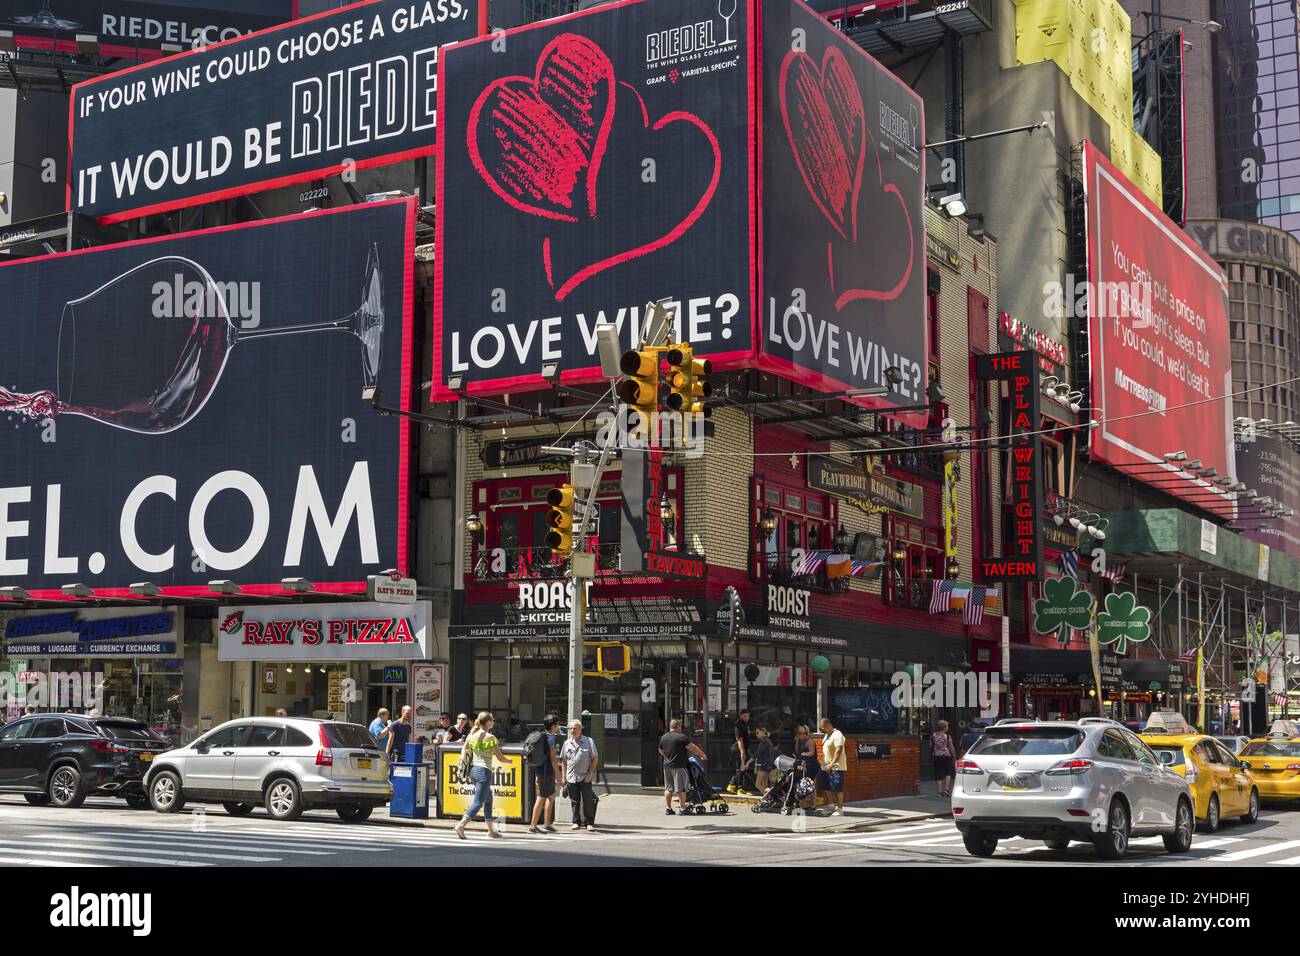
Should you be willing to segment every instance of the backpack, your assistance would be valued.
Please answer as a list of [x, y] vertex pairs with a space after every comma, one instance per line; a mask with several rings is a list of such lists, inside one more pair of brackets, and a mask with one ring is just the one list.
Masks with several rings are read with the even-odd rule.
[[546, 732], [538, 730], [531, 733], [526, 739], [523, 746], [525, 761], [529, 766], [537, 768], [545, 766], [549, 761], [549, 750]]

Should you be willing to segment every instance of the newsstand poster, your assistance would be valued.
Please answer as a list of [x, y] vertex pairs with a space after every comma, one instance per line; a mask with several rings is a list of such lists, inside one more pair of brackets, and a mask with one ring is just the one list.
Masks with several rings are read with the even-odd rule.
[[0, 586], [21, 587], [36, 596], [62, 597], [62, 585], [81, 584], [103, 597], [128, 597], [131, 583], [148, 582], [170, 595], [207, 595], [209, 581], [230, 580], [249, 593], [281, 593], [283, 578], [303, 577], [322, 591], [365, 591], [367, 575], [407, 566], [409, 429], [405, 419], [380, 415], [364, 397], [366, 387], [380, 388], [391, 407], [410, 408], [415, 200], [395, 200], [18, 261], [0, 266], [0, 300], [5, 302], [0, 355], [0, 425], [6, 436], [0, 463]]
[[911, 406], [923, 403], [928, 382], [923, 219], [923, 104], [921, 98], [808, 6], [795, 2], [775, 2], [763, 7], [763, 300], [760, 307], [762, 365], [817, 390], [885, 387], [887, 369], [898, 368], [903, 378], [886, 397], [859, 401], [869, 407]]
[[668, 299], [679, 304], [677, 334], [721, 368], [753, 358], [752, 295], [754, 250], [752, 117], [753, 21], [750, 3], [709, 0], [627, 0], [444, 49], [438, 77], [440, 126], [433, 399], [451, 399], [447, 378], [461, 375], [469, 393], [543, 387], [542, 366], [558, 362], [565, 383], [600, 379], [594, 328], [603, 323], [617, 324], [624, 349], [639, 343], [647, 302]]

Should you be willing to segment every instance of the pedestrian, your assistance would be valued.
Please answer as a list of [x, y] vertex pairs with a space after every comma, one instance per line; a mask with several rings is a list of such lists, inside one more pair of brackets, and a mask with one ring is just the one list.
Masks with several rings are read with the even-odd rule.
[[448, 733], [452, 728], [452, 716], [447, 712], [442, 712], [439, 719], [439, 726], [435, 729], [434, 736], [434, 743], [441, 744], [447, 742], [447, 737]]
[[37, 708], [32, 705], [27, 705], [24, 709], [24, 716], [29, 716], [37, 713]]
[[813, 781], [815, 785], [820, 773], [819, 757], [816, 743], [811, 737], [809, 727], [805, 725], [799, 725], [795, 731], [794, 757], [798, 762], [797, 766], [804, 779]]
[[953, 741], [948, 733], [949, 725], [946, 720], [938, 720], [936, 731], [931, 735], [931, 745], [935, 775], [938, 782], [938, 795], [942, 797], [951, 796], [951, 789], [955, 776], [955, 758]]
[[530, 833], [555, 833], [553, 824], [556, 798], [556, 782], [560, 768], [555, 748], [558, 740], [559, 720], [555, 714], [544, 717], [543, 728], [530, 734], [524, 742], [524, 758], [529, 770], [533, 774], [535, 798], [529, 829]]
[[765, 793], [768, 788], [769, 775], [775, 768], [775, 762], [776, 750], [771, 739], [769, 731], [763, 727], [755, 728], [754, 765], [756, 780], [756, 789], [761, 793]]
[[830, 718], [824, 718], [819, 726], [823, 735], [821, 767], [817, 780], [818, 797], [827, 793], [834, 804], [830, 816], [843, 816], [843, 794], [844, 778], [847, 768], [847, 761], [844, 734], [835, 728]]
[[[492, 732], [495, 721], [492, 714], [486, 711], [480, 713], [466, 738], [464, 746], [472, 752], [470, 779], [474, 786], [472, 802], [455, 828], [456, 835], [462, 840], [467, 839], [464, 830], [481, 808], [490, 838], [500, 838], [501, 834], [495, 828], [493, 817], [493, 798], [492, 783], [496, 760], [505, 761], [505, 756], [501, 750], [499, 741]], [[403, 707], [403, 717], [409, 711], [409, 707]]]
[[390, 722], [383, 732], [382, 736], [385, 743], [385, 755], [390, 763], [404, 760], [405, 746], [410, 740], [412, 732], [411, 709], [410, 705], [404, 705], [401, 709], [398, 720]]
[[735, 757], [736, 771], [726, 789], [728, 793], [737, 794], [746, 792], [745, 777], [750, 761], [751, 740], [750, 713], [749, 709], [742, 709], [734, 726], [734, 733], [735, 741], [732, 752]]
[[594, 741], [583, 733], [582, 721], [576, 718], [570, 722], [568, 735], [565, 739], [560, 752], [566, 791], [572, 810], [572, 830], [586, 830], [597, 833], [594, 823], [598, 801], [592, 784], [599, 759], [599, 755]]
[[964, 756], [978, 740], [982, 733], [982, 726], [972, 719], [967, 726], [967, 731], [962, 737], [958, 745], [960, 754]]
[[283, 708], [278, 708], [275, 712], [275, 717], [289, 717], [287, 710]]
[[463, 741], [469, 731], [469, 720], [465, 714], [462, 713], [457, 716], [455, 725], [449, 728], [446, 733], [444, 740], [445, 743], [455, 743]]
[[369, 725], [368, 729], [371, 735], [378, 740], [380, 736], [387, 727], [390, 721], [390, 711], [386, 708], [380, 708], [377, 712], [376, 716]]
[[682, 720], [673, 718], [669, 723], [669, 730], [660, 738], [658, 750], [663, 760], [665, 787], [664, 795], [667, 815], [675, 815], [672, 806], [673, 794], [677, 795], [680, 814], [686, 815], [686, 796], [689, 784], [689, 759], [692, 754], [701, 761], [707, 761], [707, 755], [683, 731]]

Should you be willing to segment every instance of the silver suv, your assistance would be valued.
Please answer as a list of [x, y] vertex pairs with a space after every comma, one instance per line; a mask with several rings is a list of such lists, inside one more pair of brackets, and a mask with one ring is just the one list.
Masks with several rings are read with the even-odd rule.
[[375, 740], [364, 726], [343, 722], [281, 717], [236, 719], [223, 724], [184, 747], [157, 755], [143, 783], [153, 809], [163, 813], [177, 812], [189, 801], [221, 803], [231, 815], [244, 816], [261, 803], [274, 819], [295, 820], [306, 809], [321, 806], [333, 807], [345, 822], [362, 822], [392, 797], [387, 761]]
[[1002, 721], [988, 730], [957, 763], [952, 800], [953, 816], [969, 854], [982, 857], [992, 856], [1001, 838], [1018, 837], [1043, 840], [1050, 849], [1064, 850], [1072, 840], [1093, 843], [1101, 859], [1119, 859], [1127, 853], [1130, 835], [1160, 835], [1169, 853], [1186, 853], [1191, 847], [1194, 824], [1192, 796], [1183, 777], [1165, 768], [1148, 746], [1120, 723], [1099, 718], [1086, 718], [1073, 722]]

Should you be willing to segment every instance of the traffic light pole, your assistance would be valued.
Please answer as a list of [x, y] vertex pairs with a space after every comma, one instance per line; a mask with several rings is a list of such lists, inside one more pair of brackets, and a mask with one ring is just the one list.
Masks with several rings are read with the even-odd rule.
[[[618, 439], [618, 429], [610, 429], [600, 454], [591, 487], [582, 503], [575, 533], [573, 553], [570, 560], [570, 573], [573, 589], [570, 629], [568, 696], [569, 700], [569, 722], [582, 717], [583, 649], [583, 625], [586, 613], [586, 583], [593, 578], [595, 562], [585, 549], [587, 532], [597, 497], [601, 480], [614, 446]], [[587, 454], [585, 449], [575, 449], [575, 455], [585, 458]]]

